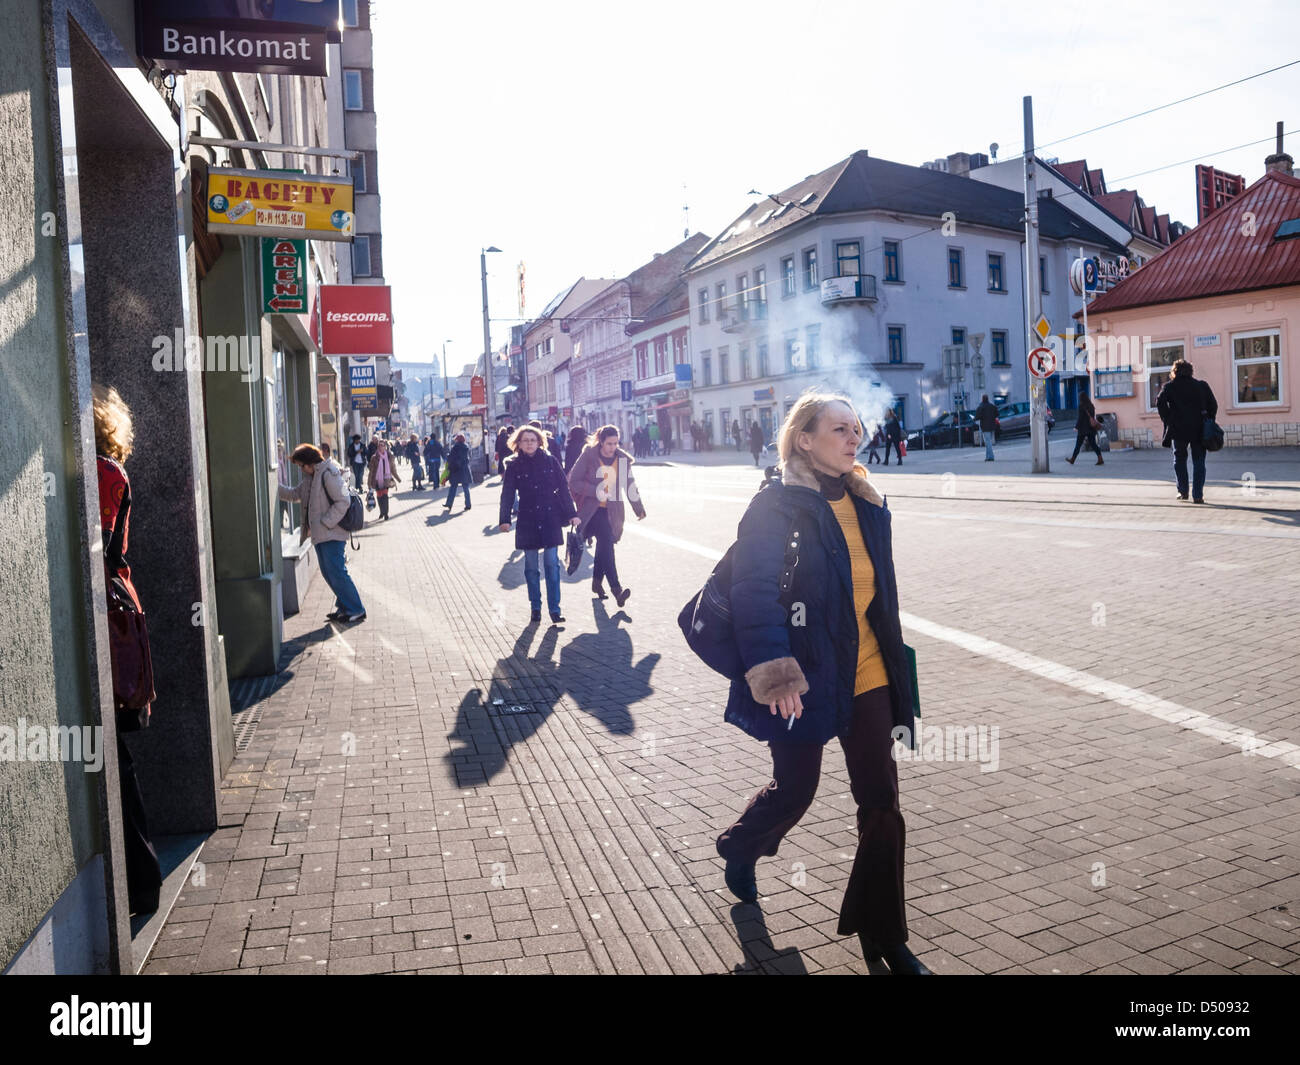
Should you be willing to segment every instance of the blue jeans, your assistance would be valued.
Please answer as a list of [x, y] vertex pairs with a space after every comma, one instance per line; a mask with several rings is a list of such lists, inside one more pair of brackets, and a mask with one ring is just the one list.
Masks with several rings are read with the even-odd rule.
[[541, 611], [540, 579], [538, 555], [542, 555], [545, 571], [548, 611], [553, 614], [560, 613], [560, 569], [557, 547], [552, 546], [540, 550], [524, 550], [524, 558], [525, 580], [527, 585], [530, 604], [534, 611]]
[[1174, 467], [1178, 493], [1187, 495], [1189, 489], [1187, 465], [1187, 452], [1190, 444], [1192, 462], [1192, 472], [1191, 495], [1193, 499], [1202, 499], [1206, 477], [1206, 451], [1201, 440], [1180, 440], [1176, 438], [1174, 442]]
[[460, 475], [454, 473], [449, 476], [448, 487], [448, 494], [445, 506], [449, 509], [452, 505], [458, 484], [463, 486], [466, 507], [470, 508], [470, 478], [468, 474]]
[[336, 607], [351, 616], [366, 613], [355, 585], [347, 571], [346, 558], [346, 541], [328, 541], [314, 544], [323, 577], [336, 596]]
[[993, 444], [995, 433], [991, 430], [981, 430], [986, 449], [986, 460], [994, 460]]

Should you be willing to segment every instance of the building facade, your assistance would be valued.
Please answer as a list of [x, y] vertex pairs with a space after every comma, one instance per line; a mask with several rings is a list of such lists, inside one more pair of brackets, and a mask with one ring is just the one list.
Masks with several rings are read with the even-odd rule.
[[[693, 414], [715, 446], [729, 442], [732, 430], [757, 420], [769, 440], [801, 392], [812, 386], [840, 389], [852, 396], [868, 422], [878, 421], [891, 406], [908, 427], [919, 426], [947, 410], [977, 405], [982, 392], [1006, 402], [1028, 398], [1022, 198], [1007, 190], [947, 173], [876, 160], [860, 152], [749, 208], [689, 265]], [[1081, 246], [1091, 253], [1122, 251], [1106, 236], [1061, 207], [1044, 200], [1040, 224], [1043, 258], [1038, 267], [1049, 291], [1066, 288], [1067, 254]], [[958, 349], [957, 374], [945, 375], [944, 348]], [[1069, 311], [1061, 306], [1061, 329], [1069, 322]]]

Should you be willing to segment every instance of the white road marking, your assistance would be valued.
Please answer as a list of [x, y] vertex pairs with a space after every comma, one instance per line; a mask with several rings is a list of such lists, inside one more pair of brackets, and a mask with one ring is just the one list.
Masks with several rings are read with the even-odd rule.
[[1300, 768], [1300, 746], [1284, 741], [1268, 739], [1244, 728], [1137, 689], [1098, 677], [960, 630], [941, 625], [905, 612], [900, 612], [900, 619], [905, 627], [1015, 668], [1074, 688], [1085, 693], [1100, 696], [1118, 704], [1261, 757], [1275, 758], [1294, 768]]
[[[1007, 646], [963, 631], [938, 624], [906, 612], [900, 612], [900, 621], [908, 629], [951, 644], [1003, 664], [1111, 701], [1127, 708], [1261, 757], [1276, 759], [1293, 768], [1300, 769], [1300, 745], [1256, 735], [1253, 731], [1145, 692]], [[624, 530], [715, 561], [722, 557], [722, 552], [682, 539], [628, 524]]]

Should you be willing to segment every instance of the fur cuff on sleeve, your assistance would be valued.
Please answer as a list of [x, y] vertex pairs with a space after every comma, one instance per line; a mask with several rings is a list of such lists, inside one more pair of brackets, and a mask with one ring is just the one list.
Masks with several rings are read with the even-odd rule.
[[789, 695], [807, 693], [809, 686], [797, 661], [792, 657], [784, 657], [761, 663], [748, 670], [745, 675], [754, 700], [761, 704], [769, 704]]

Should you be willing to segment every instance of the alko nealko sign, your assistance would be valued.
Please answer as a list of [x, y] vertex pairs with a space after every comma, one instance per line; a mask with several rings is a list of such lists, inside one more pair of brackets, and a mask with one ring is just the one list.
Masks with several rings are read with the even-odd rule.
[[338, 178], [284, 171], [242, 170], [222, 167], [210, 169], [208, 174], [206, 224], [208, 232], [248, 236], [303, 238], [351, 242], [354, 230], [353, 182], [351, 178]]
[[155, 60], [168, 70], [207, 70], [327, 76], [327, 42], [339, 43], [339, 0], [136, 0], [137, 48], [142, 57]]

